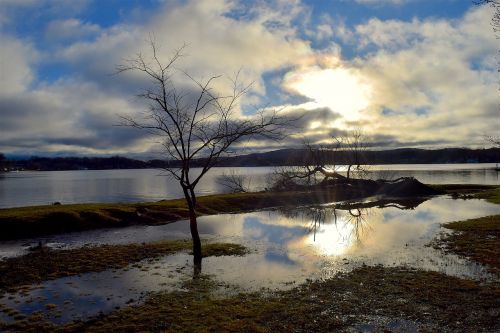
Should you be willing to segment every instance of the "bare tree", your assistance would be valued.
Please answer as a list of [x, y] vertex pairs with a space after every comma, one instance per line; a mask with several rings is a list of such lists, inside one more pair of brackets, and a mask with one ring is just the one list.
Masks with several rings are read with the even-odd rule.
[[227, 189], [232, 193], [240, 193], [249, 192], [250, 188], [251, 178], [245, 175], [236, 173], [233, 169], [230, 172], [222, 174], [217, 181], [221, 185]]
[[495, 146], [500, 147], [500, 139], [499, 137], [491, 136], [486, 136], [485, 138], [487, 142], [488, 142], [494, 145]]
[[[497, 34], [497, 38], [499, 37], [498, 34], [500, 31], [500, 0], [478, 0], [473, 2], [477, 5], [485, 5], [485, 4], [490, 6], [495, 10], [491, 19], [491, 23], [494, 33]], [[494, 145], [498, 147], [500, 147], [500, 139], [499, 137], [491, 136], [486, 136], [486, 141], [487, 141]], [[500, 67], [496, 70], [500, 72]]]
[[352, 169], [356, 170], [358, 177], [363, 176], [367, 171], [366, 166], [366, 162], [364, 154], [367, 148], [367, 143], [366, 139], [361, 130], [357, 129], [342, 136], [334, 137], [333, 140], [337, 142], [335, 146], [337, 152], [343, 152], [345, 157], [344, 162], [347, 166], [347, 179], [350, 179]]
[[[150, 81], [148, 87], [138, 96], [147, 102], [149, 107], [142, 118], [123, 117], [124, 125], [144, 130], [159, 138], [164, 149], [165, 157], [171, 162], [165, 169], [171, 177], [177, 180], [182, 188], [189, 211], [191, 236], [192, 235], [195, 270], [201, 271], [201, 243], [197, 227], [197, 198], [195, 190], [202, 177], [215, 165], [219, 157], [223, 156], [233, 144], [243, 139], [249, 139], [257, 136], [265, 139], [278, 140], [284, 137], [283, 127], [288, 123], [274, 111], [261, 111], [251, 117], [240, 116], [238, 109], [240, 99], [250, 89], [250, 85], [242, 86], [239, 82], [237, 74], [231, 81], [232, 90], [227, 94], [221, 94], [213, 86], [223, 78], [219, 74], [202, 81], [196, 79], [184, 71], [174, 68], [174, 64], [183, 56], [183, 47], [175, 51], [168, 61], [162, 62], [156, 43], [151, 39], [150, 45], [151, 56], [147, 57], [140, 54], [116, 67], [118, 73], [133, 71], [142, 75]], [[194, 159], [201, 164], [199, 173], [195, 174], [191, 172]], [[178, 80], [173, 79], [175, 73], [191, 85], [180, 85]]]
[[[485, 136], [485, 140], [489, 143], [490, 143], [495, 147], [500, 148], [500, 137], [496, 136]], [[496, 171], [500, 171], [500, 169], [497, 161], [496, 165], [495, 169]], [[498, 162], [500, 159], [497, 152], [497, 160]]]
[[[326, 183], [331, 180], [342, 182], [347, 182], [351, 181], [351, 171], [355, 171], [358, 177], [365, 175], [366, 171], [364, 153], [367, 148], [366, 139], [360, 130], [357, 130], [347, 133], [343, 136], [338, 136], [332, 137], [330, 145], [313, 145], [309, 143], [304, 144], [305, 151], [304, 160], [304, 164], [299, 166], [277, 168], [274, 173], [274, 178], [272, 182], [275, 190], [284, 190], [299, 186], [305, 186], [314, 185], [320, 183]], [[347, 175], [345, 176], [339, 173], [339, 165], [347, 165]]]
[[486, 4], [491, 6], [494, 10], [494, 13], [492, 17], [491, 24], [493, 28], [493, 31], [496, 33], [500, 32], [500, 0], [478, 0], [473, 2], [478, 5], [482, 5]]
[[332, 162], [328, 155], [337, 148], [335, 147], [320, 145], [315, 145], [305, 142], [304, 145], [304, 154], [303, 165], [280, 167], [275, 169], [269, 181], [273, 185], [271, 189], [276, 190], [283, 190], [292, 189], [295, 187], [315, 185], [319, 183], [328, 181], [329, 179], [342, 178], [340, 179], [346, 178], [337, 172], [337, 167]]

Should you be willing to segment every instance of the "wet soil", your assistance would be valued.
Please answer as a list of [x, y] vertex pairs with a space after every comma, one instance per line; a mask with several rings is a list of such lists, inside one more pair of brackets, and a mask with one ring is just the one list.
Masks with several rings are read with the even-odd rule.
[[42, 317], [36, 314], [0, 327], [7, 330], [33, 332], [45, 331], [62, 332], [191, 332], [195, 331], [204, 332], [355, 332], [364, 330], [385, 332], [402, 331], [441, 332], [494, 332], [500, 329], [498, 318], [500, 307], [500, 286], [496, 283], [483, 283], [450, 277], [437, 272], [426, 272], [403, 268], [386, 268], [377, 266], [361, 268], [325, 281], [310, 282], [292, 290], [273, 293], [266, 292], [241, 294], [227, 298], [215, 297], [212, 292], [218, 286], [209, 278], [187, 281], [184, 291], [151, 294], [144, 304], [119, 310], [107, 315], [102, 315], [85, 322], [75, 322], [61, 327], [43, 321]]
[[[117, 269], [122, 268], [145, 259], [151, 259], [183, 251], [187, 251], [192, 248], [192, 242], [188, 240], [177, 240], [173, 241], [164, 241], [152, 243], [117, 245], [86, 246], [81, 248], [64, 250], [55, 250], [48, 248], [36, 249], [31, 253], [18, 257], [10, 258], [0, 261], [0, 294], [5, 291], [11, 291], [22, 286], [27, 286], [44, 281], [91, 272], [98, 272], [110, 269]], [[225, 243], [209, 243], [203, 245], [203, 256], [243, 255], [249, 251], [242, 245]]]

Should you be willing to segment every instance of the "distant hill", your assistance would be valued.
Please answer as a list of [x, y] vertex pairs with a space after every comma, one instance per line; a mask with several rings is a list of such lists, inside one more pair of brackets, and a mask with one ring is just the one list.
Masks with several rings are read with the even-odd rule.
[[23, 160], [17, 160], [9, 161], [10, 167], [15, 169], [47, 171], [64, 170], [83, 170], [87, 169], [92, 170], [123, 169], [138, 169], [150, 167], [148, 162], [126, 158], [124, 157], [115, 156], [113, 157], [58, 157], [54, 158], [42, 157], [33, 157]]
[[[411, 148], [403, 148], [403, 149], [368, 151], [362, 152], [362, 158], [366, 164], [436, 164], [459, 163], [493, 163], [500, 162], [500, 148], [480, 149], [452, 148], [432, 150]], [[226, 158], [221, 159], [219, 165], [226, 166], [264, 166], [293, 165], [302, 165], [308, 163], [307, 159], [308, 153], [306, 149], [284, 149], [270, 152], [245, 155]], [[325, 153], [324, 159], [330, 163], [341, 164], [347, 164], [349, 159], [345, 152], [337, 152], [331, 151]]]
[[[500, 162], [500, 148], [480, 149], [454, 148], [431, 150], [423, 149], [406, 148], [390, 150], [368, 151], [363, 152], [363, 159], [366, 164], [436, 164], [459, 163], [495, 163]], [[28, 159], [7, 161], [10, 168], [16, 169], [49, 171], [54, 170], [86, 170], [129, 169], [162, 168], [170, 163], [162, 160], [143, 161], [117, 156], [113, 157], [59, 157], [55, 158], [41, 157], [32, 157]], [[274, 151], [230, 157], [224, 157], [219, 160], [218, 166], [267, 166], [300, 165], [308, 164], [306, 149], [283, 149]], [[341, 164], [346, 164], [348, 160], [344, 152], [330, 152], [325, 153], [324, 159], [330, 163]], [[203, 160], [193, 161], [193, 167], [201, 165]], [[171, 162], [170, 166], [176, 166], [177, 162]]]

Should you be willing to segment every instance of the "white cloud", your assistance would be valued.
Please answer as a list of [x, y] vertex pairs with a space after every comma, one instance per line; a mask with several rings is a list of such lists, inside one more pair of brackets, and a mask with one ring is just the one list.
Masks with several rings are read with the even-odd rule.
[[[66, 46], [44, 56], [72, 69], [72, 74], [53, 83], [41, 82], [35, 77], [40, 54], [29, 42], [0, 34], [0, 67], [0, 150], [49, 151], [64, 150], [91, 153], [125, 153], [146, 151], [155, 146], [139, 131], [112, 126], [119, 122], [118, 114], [136, 114], [145, 107], [132, 96], [145, 86], [143, 81], [135, 75], [111, 76], [117, 64], [141, 51], [148, 50], [145, 41], [152, 32], [162, 50], [161, 57], [169, 56], [171, 50], [188, 43], [187, 54], [178, 65], [199, 79], [214, 74], [232, 74], [243, 68], [241, 80], [246, 83], [255, 81], [255, 91], [246, 102], [267, 92], [262, 78], [264, 73], [289, 69], [288, 76], [316, 69], [344, 68], [371, 85], [370, 105], [359, 112], [360, 118], [350, 123], [383, 140], [408, 143], [449, 142], [455, 145], [470, 145], [484, 134], [495, 133], [500, 125], [497, 120], [498, 100], [496, 65], [497, 43], [489, 25], [491, 13], [488, 8], [474, 8], [463, 19], [453, 20], [442, 19], [403, 21], [373, 19], [351, 30], [341, 20], [333, 21], [325, 18], [310, 36], [327, 42], [332, 37], [357, 45], [362, 56], [349, 61], [340, 59], [341, 49], [333, 40], [326, 49], [312, 50], [309, 41], [299, 39], [300, 19], [308, 20], [310, 12], [299, 3], [277, 0], [271, 3], [261, 2], [249, 9], [244, 2], [216, 0], [182, 2], [169, 1], [152, 17], [143, 17], [143, 24], [124, 22], [104, 28], [76, 19], [59, 19], [47, 27], [47, 35], [58, 40], [66, 38]], [[298, 132], [314, 142], [324, 141], [328, 136], [339, 132], [338, 125], [341, 114], [310, 102], [286, 108], [287, 115], [305, 113]], [[286, 144], [299, 145], [302, 139], [295, 135]], [[248, 145], [265, 147], [269, 142], [257, 141]], [[57, 33], [58, 27], [67, 27], [72, 33]]]
[[499, 125], [498, 118], [494, 116], [498, 111], [498, 99], [495, 56], [497, 52], [497, 42], [489, 26], [490, 14], [487, 8], [477, 8], [467, 13], [463, 19], [454, 21], [444, 20], [432, 20], [407, 22], [371, 20], [364, 25], [356, 28], [357, 39], [363, 47], [376, 48], [368, 56], [356, 59], [353, 63], [374, 85], [373, 106], [368, 114], [371, 131], [391, 135], [405, 141], [434, 140], [445, 140], [457, 145], [481, 144], [481, 135], [495, 132]]
[[[271, 5], [263, 3], [248, 10], [248, 15], [238, 19], [229, 16], [229, 12], [235, 9], [235, 2], [218, 0], [212, 1], [169, 2], [143, 25], [121, 23], [105, 29], [74, 19], [54, 21], [47, 28], [47, 36], [59, 39], [69, 37], [74, 33], [95, 35], [95, 39], [74, 42], [56, 51], [52, 57], [66, 66], [73, 66], [73, 78], [64, 78], [54, 83], [37, 82], [36, 86], [26, 89], [33, 76], [31, 63], [24, 61], [3, 83], [17, 87], [10, 90], [14, 93], [24, 91], [24, 95], [14, 96], [8, 100], [0, 100], [0, 111], [4, 117], [4, 127], [0, 136], [1, 150], [13, 150], [16, 144], [26, 150], [49, 150], [63, 149], [97, 153], [107, 153], [111, 151], [140, 152], [151, 149], [152, 144], [144, 139], [145, 133], [132, 129], [117, 128], [112, 125], [119, 123], [119, 114], [136, 114], [148, 107], [138, 103], [134, 96], [144, 85], [144, 81], [133, 75], [108, 75], [114, 72], [116, 65], [140, 52], [148, 52], [146, 40], [151, 32], [161, 49], [160, 58], [166, 59], [174, 48], [188, 42], [187, 54], [178, 65], [197, 78], [206, 78], [210, 75], [219, 74], [231, 75], [243, 68], [241, 80], [245, 83], [256, 81], [254, 93], [265, 94], [265, 88], [261, 77], [266, 71], [280, 69], [300, 61], [311, 54], [310, 44], [295, 37], [295, 31], [290, 22], [300, 11], [299, 4], [286, 2], [282, 12], [278, 12], [281, 0]], [[28, 52], [11, 47], [2, 65], [11, 68], [12, 59], [22, 59]], [[62, 27], [70, 29], [57, 34]], [[24, 110], [23, 117], [19, 117], [21, 108]], [[16, 82], [15, 74], [20, 77]]]
[[37, 60], [39, 56], [36, 50], [30, 44], [5, 35], [0, 34], [0, 78], [0, 95], [10, 95], [23, 93], [34, 78], [34, 74], [31, 65]]

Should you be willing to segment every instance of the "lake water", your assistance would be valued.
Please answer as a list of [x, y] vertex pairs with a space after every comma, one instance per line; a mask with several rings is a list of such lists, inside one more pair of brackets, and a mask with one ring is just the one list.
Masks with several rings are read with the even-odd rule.
[[[178, 198], [184, 196], [177, 182], [170, 178], [162, 170], [146, 169], [138, 170], [56, 171], [44, 172], [28, 171], [5, 173], [0, 173], [0, 208], [50, 204], [57, 201], [63, 204], [97, 202], [136, 202]], [[458, 183], [463, 184], [500, 184], [500, 177], [498, 172], [494, 170], [494, 164], [435, 164], [417, 165], [383, 165], [370, 167], [371, 178], [395, 178], [412, 176], [424, 183], [433, 184]], [[261, 190], [269, 186], [268, 175], [273, 172], [273, 168], [265, 167], [248, 167], [244, 168], [213, 168], [202, 180], [198, 185], [197, 192], [202, 195], [227, 192], [225, 187], [219, 184], [220, 176], [231, 172], [247, 175], [251, 190]], [[199, 170], [193, 169], [194, 175]]]
[[[500, 213], [500, 206], [480, 200], [454, 200], [444, 195], [424, 202], [413, 209], [400, 209], [395, 207], [345, 210], [333, 203], [325, 205], [302, 207], [290, 210], [270, 210], [239, 214], [230, 214], [200, 217], [199, 228], [202, 239], [213, 241], [233, 242], [243, 244], [252, 251], [244, 257], [204, 257], [202, 273], [208, 274], [220, 284], [223, 295], [242, 291], [256, 291], [262, 288], [277, 289], [291, 288], [309, 279], [318, 279], [330, 277], [340, 272], [347, 272], [361, 265], [405, 266], [440, 272], [454, 276], [483, 280], [494, 279], [484, 267], [452, 254], [448, 254], [427, 245], [442, 233], [441, 223]], [[41, 310], [48, 319], [55, 322], [63, 322], [111, 311], [115, 308], [140, 303], [149, 292], [179, 289], [182, 281], [190, 280], [193, 274], [192, 257], [185, 252], [152, 260], [146, 260], [126, 268], [57, 279], [45, 282], [28, 291], [3, 294], [0, 303], [26, 314]], [[75, 248], [90, 244], [121, 244], [156, 241], [166, 239], [190, 239], [188, 220], [169, 224], [157, 226], [134, 226], [126, 228], [82, 232], [36, 239], [5, 242], [0, 243], [0, 256], [15, 256], [23, 254], [27, 247], [41, 240], [49, 246], [60, 248]], [[46, 311], [46, 304], [56, 304], [56, 311]], [[11, 321], [8, 315], [0, 313], [0, 320]]]

